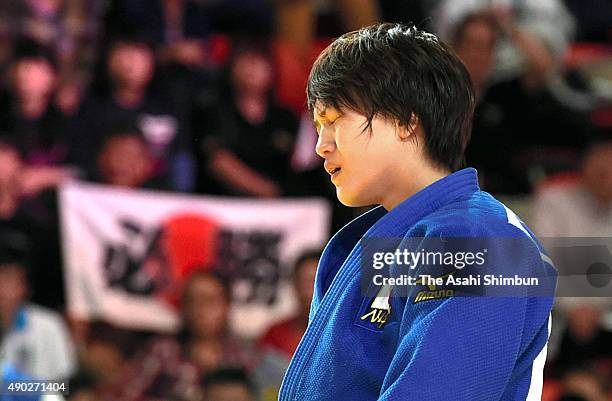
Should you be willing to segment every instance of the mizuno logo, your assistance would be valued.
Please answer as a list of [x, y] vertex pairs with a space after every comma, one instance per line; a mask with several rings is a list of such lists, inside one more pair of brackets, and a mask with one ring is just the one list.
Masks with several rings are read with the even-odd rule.
[[[416, 284], [423, 285], [427, 286], [429, 291], [419, 291], [413, 300], [413, 304], [429, 300], [439, 299], [446, 298], [450, 297], [454, 295], [454, 289], [443, 289], [437, 290], [437, 286], [434, 284], [426, 284], [424, 277], [415, 282]], [[455, 273], [456, 271], [451, 272], [438, 277], [443, 279]]]

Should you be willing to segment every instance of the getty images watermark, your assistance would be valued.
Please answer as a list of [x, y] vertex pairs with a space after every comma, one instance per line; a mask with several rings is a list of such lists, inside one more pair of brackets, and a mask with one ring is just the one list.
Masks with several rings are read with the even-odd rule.
[[[372, 269], [377, 270], [388, 269], [392, 267], [404, 267], [410, 270], [414, 270], [420, 266], [443, 266], [459, 270], [475, 266], [480, 267], [486, 265], [487, 248], [476, 251], [457, 251], [453, 252], [433, 251], [422, 248], [416, 252], [406, 249], [398, 249], [388, 252], [375, 252], [372, 256]], [[505, 278], [502, 274], [485, 274], [475, 273], [462, 276], [451, 273], [436, 277], [426, 273], [416, 274], [400, 274], [396, 276], [387, 277], [383, 274], [373, 274], [372, 283], [378, 286], [390, 285], [395, 286], [407, 285], [412, 286], [420, 285], [429, 286], [475, 286], [484, 285], [491, 286], [495, 285], [512, 286], [524, 285], [535, 286], [539, 285], [539, 277], [522, 277], [517, 274]]]
[[389, 296], [409, 297], [418, 301], [454, 296], [490, 296], [609, 297], [612, 292], [612, 238], [541, 238], [539, 243], [530, 238], [498, 237], [464, 238], [437, 238], [373, 238], [364, 241], [361, 263], [361, 280], [363, 296], [377, 296], [383, 286], [389, 290]]

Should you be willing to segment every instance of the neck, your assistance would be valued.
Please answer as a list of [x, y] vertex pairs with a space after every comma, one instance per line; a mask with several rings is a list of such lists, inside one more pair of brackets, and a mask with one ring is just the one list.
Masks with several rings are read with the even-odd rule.
[[386, 196], [380, 203], [388, 212], [393, 209], [398, 205], [415, 194], [428, 186], [450, 174], [450, 172], [446, 170], [434, 168], [407, 168], [400, 172], [400, 177], [395, 183], [391, 183]]
[[257, 102], [266, 103], [267, 101], [265, 92], [251, 91], [243, 91], [239, 93], [238, 93], [236, 97], [236, 99], [237, 103], [252, 102]]
[[248, 94], [243, 94], [236, 99], [236, 102], [241, 114], [245, 117], [246, 120], [253, 124], [259, 124], [265, 120], [267, 112], [267, 102], [264, 95], [256, 93], [246, 93]]
[[41, 117], [44, 113], [46, 109], [48, 104], [48, 100], [44, 97], [37, 97], [39, 98], [25, 99], [21, 99], [19, 104], [19, 108], [21, 115], [29, 119], [35, 119]]
[[221, 344], [223, 343], [223, 339], [224, 338], [220, 337], [197, 336], [191, 339], [191, 343], [194, 344]]
[[192, 340], [197, 342], [200, 341], [208, 341], [212, 342], [223, 341], [227, 335], [227, 329], [223, 328], [214, 332], [203, 332], [193, 331], [190, 336]]
[[0, 326], [2, 329], [2, 331], [6, 331], [10, 330], [13, 324], [14, 320], [18, 307], [17, 306], [13, 307], [2, 308], [0, 311]]

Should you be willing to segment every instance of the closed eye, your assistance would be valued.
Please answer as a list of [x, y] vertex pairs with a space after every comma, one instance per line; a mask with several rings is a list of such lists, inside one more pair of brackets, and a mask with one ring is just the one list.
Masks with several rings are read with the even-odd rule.
[[329, 120], [328, 118], [321, 116], [320, 118], [316, 118], [314, 121], [314, 127], [318, 135], [320, 135], [321, 130], [323, 126], [333, 126], [336, 121], [342, 116], [338, 115], [334, 120]]

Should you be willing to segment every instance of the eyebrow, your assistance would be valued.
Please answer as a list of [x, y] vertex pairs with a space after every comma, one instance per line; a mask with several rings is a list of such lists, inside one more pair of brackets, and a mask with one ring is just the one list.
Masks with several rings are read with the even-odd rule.
[[315, 125], [323, 123], [332, 123], [336, 121], [341, 115], [339, 111], [333, 120], [327, 115], [327, 112], [330, 106], [326, 106], [326, 107], [319, 109], [315, 109], [313, 114], [313, 121]]
[[318, 123], [320, 121], [326, 122], [330, 120], [325, 116], [319, 115], [318, 115], [314, 117], [313, 120], [314, 123]]
[[313, 114], [313, 121], [315, 125], [319, 123], [320, 120], [329, 121], [328, 117], [326, 115], [326, 109], [319, 111], [315, 109]]

